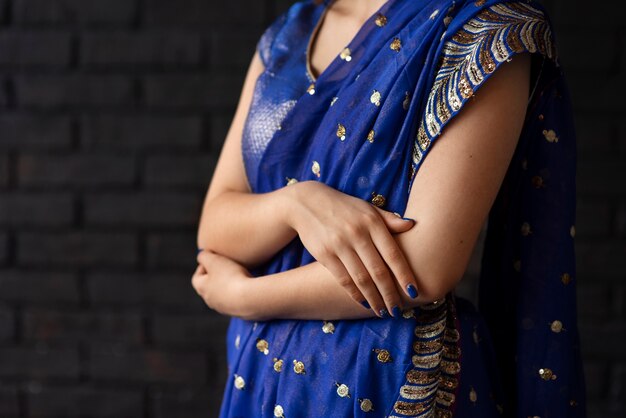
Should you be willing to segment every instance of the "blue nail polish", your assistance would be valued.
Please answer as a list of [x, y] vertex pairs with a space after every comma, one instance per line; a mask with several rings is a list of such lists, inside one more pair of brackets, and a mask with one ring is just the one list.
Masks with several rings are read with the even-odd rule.
[[408, 284], [407, 286], [407, 290], [410, 297], [412, 298], [416, 298], [418, 295], [418, 293], [416, 287], [412, 284]]
[[385, 317], [389, 316], [389, 314], [386, 308], [381, 308], [379, 312], [380, 316], [384, 318]]
[[360, 303], [367, 309], [371, 309], [371, 307], [367, 301], [365, 300], [361, 302]]
[[401, 311], [397, 305], [394, 305], [392, 308], [392, 313], [393, 317], [397, 318], [401, 316]]
[[198, 248], [197, 250], [197, 254], [198, 254], [204, 250], [202, 248]]
[[412, 218], [404, 217], [402, 217], [402, 219], [407, 220], [409, 220], [414, 222], [416, 221]]

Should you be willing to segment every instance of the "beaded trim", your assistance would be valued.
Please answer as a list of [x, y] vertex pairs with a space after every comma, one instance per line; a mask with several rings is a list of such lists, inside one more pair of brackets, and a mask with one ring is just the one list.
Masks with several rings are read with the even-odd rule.
[[419, 124], [412, 154], [412, 161], [409, 173], [410, 186], [423, 157], [446, 123], [461, 109], [464, 104], [496, 69], [515, 54], [523, 52], [539, 53], [553, 60], [558, 67], [557, 53], [550, 26], [543, 12], [527, 3], [513, 2], [495, 4], [485, 8], [470, 19], [444, 44], [435, 80], [426, 103], [424, 114]]

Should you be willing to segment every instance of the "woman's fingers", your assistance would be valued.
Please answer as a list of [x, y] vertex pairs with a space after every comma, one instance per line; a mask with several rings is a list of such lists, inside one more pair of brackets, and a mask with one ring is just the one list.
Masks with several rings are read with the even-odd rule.
[[412, 298], [417, 297], [417, 283], [415, 279], [414, 274], [403, 252], [396, 241], [387, 229], [381, 224], [374, 224], [370, 231], [372, 240], [376, 248], [395, 277], [395, 279], [407, 295]]
[[380, 309], [385, 307], [384, 301], [369, 273], [358, 254], [351, 249], [347, 249], [347, 251], [341, 252], [339, 255], [341, 261], [348, 271], [353, 282], [364, 296], [367, 302], [376, 315], [381, 316]]
[[355, 301], [363, 305], [364, 307], [369, 308], [369, 304], [366, 305], [362, 302], [367, 302], [363, 294], [356, 285], [348, 271], [344, 265], [338, 257], [334, 255], [330, 255], [330, 258], [324, 259], [322, 264], [331, 272], [338, 282]]
[[399, 214], [392, 212], [384, 210], [370, 203], [371, 206], [377, 210], [378, 214], [380, 215], [386, 226], [392, 233], [399, 233], [404, 232], [412, 228], [415, 224], [415, 220], [408, 218], [402, 218]]
[[356, 250], [358, 255], [367, 269], [371, 278], [379, 293], [382, 297], [385, 305], [377, 309], [385, 308], [390, 315], [395, 316], [399, 316], [401, 312], [401, 300], [399, 297], [396, 285], [388, 267], [378, 252], [372, 241], [368, 240], [358, 244]]

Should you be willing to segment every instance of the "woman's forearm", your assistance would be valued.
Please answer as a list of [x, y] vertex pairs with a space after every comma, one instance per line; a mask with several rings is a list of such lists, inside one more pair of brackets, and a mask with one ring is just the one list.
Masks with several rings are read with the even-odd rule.
[[[344, 289], [321, 263], [315, 261], [306, 265], [274, 274], [254, 278], [242, 283], [236, 294], [239, 300], [232, 302], [239, 306], [240, 317], [250, 320], [291, 319], [315, 319], [326, 320], [367, 318], [376, 316], [372, 309], [367, 309], [352, 299]], [[417, 298], [413, 299], [406, 295], [398, 286], [398, 291], [402, 298], [401, 310], [432, 302], [441, 299], [440, 295], [434, 296], [425, 290]]]
[[289, 189], [294, 185], [290, 185], [271, 192], [259, 194], [230, 191], [222, 193], [212, 199], [205, 202], [200, 219], [197, 240], [198, 248], [210, 250], [228, 257], [247, 268], [251, 268], [265, 261], [275, 254], [297, 236], [297, 232], [290, 227], [287, 221], [290, 208]]

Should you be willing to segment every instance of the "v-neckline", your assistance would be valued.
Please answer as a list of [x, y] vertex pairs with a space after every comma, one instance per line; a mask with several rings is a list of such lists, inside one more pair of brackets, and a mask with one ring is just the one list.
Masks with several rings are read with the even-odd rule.
[[[331, 0], [322, 3], [323, 9], [316, 21], [313, 29], [309, 36], [309, 38], [305, 52], [305, 64], [307, 76], [312, 83], [317, 83], [319, 79], [323, 76], [334, 66], [337, 61], [341, 59], [341, 53], [338, 53], [332, 61], [316, 76], [313, 73], [313, 69], [311, 65], [311, 47], [316, 40], [317, 36], [327, 12], [332, 5], [334, 4], [335, 0]], [[359, 38], [362, 33], [372, 22], [379, 14], [383, 14], [382, 11], [387, 9], [387, 7], [395, 0], [386, 0], [381, 6], [368, 17], [345, 47], [343, 49], [348, 48], [352, 51], [354, 51], [354, 42]]]

